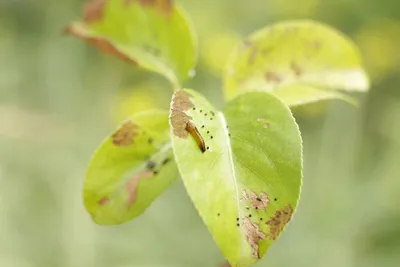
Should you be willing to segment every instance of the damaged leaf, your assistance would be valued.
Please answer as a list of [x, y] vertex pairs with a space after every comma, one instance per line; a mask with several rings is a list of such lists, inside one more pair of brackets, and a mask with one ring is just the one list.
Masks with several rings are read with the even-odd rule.
[[94, 221], [101, 225], [112, 225], [124, 223], [142, 214], [158, 196], [162, 194], [178, 176], [177, 168], [173, 158], [173, 154], [169, 136], [168, 113], [155, 110], [135, 115], [128, 119], [109, 137], [104, 140], [91, 161], [87, 172], [84, 187], [84, 205]]
[[190, 76], [196, 63], [197, 57], [197, 43], [190, 22], [186, 17], [184, 10], [171, 0], [93, 0], [84, 7], [83, 21], [70, 23], [66, 28], [66, 32], [86, 41], [103, 52], [113, 55], [121, 59], [148, 70], [159, 73], [167, 78], [176, 86]]
[[[252, 92], [243, 94], [227, 104], [222, 112], [217, 110], [200, 94], [191, 90], [182, 90], [175, 93], [172, 99], [170, 113], [170, 123], [173, 149], [178, 168], [188, 193], [223, 254], [232, 266], [248, 266], [262, 258], [269, 247], [284, 229], [296, 208], [300, 192], [302, 173], [302, 150], [300, 133], [291, 113], [284, 103], [274, 96], [266, 92]], [[206, 148], [204, 152], [200, 149], [195, 139], [187, 133], [182, 134], [187, 123], [195, 125], [203, 139]], [[292, 208], [290, 215], [283, 212], [288, 205]], [[279, 221], [279, 225], [265, 223]], [[276, 215], [278, 211], [282, 214], [278, 219]]]
[[228, 60], [224, 76], [224, 89], [226, 97], [230, 99], [243, 92], [258, 90], [271, 92], [277, 95], [288, 105], [302, 105], [320, 100], [337, 99], [355, 101], [337, 90], [352, 91], [368, 91], [369, 83], [366, 73], [363, 69], [361, 57], [357, 47], [352, 41], [341, 33], [326, 25], [308, 20], [299, 20], [279, 23], [260, 30], [250, 35], [246, 41], [235, 49]]

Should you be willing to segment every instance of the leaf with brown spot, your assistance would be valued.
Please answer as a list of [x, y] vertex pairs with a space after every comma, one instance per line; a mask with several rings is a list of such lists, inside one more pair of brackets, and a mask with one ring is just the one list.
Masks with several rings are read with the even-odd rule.
[[[88, 168], [83, 190], [85, 207], [95, 222], [101, 225], [112, 225], [124, 223], [142, 214], [151, 204], [160, 195], [175, 181], [178, 175], [176, 164], [172, 161], [173, 155], [171, 147], [167, 112], [155, 110], [134, 115], [123, 123], [116, 132], [104, 140], [92, 159]], [[171, 162], [163, 164], [167, 157]], [[152, 138], [151, 144], [147, 141]]]
[[133, 144], [134, 144], [134, 139], [138, 134], [138, 126], [133, 123], [131, 120], [124, 122], [120, 128], [112, 135], [113, 144], [117, 146], [129, 146]]
[[145, 171], [134, 175], [126, 184], [126, 190], [128, 194], [128, 198], [126, 202], [126, 203], [129, 208], [135, 201], [136, 200], [138, 183], [139, 183], [140, 179], [144, 178], [148, 178], [153, 176], [153, 172]]
[[[232, 52], [229, 58], [224, 76], [224, 90], [226, 96], [229, 100], [244, 92], [251, 91], [266, 91], [274, 93], [289, 105], [304, 105], [315, 101], [335, 99], [346, 100], [350, 98], [350, 102], [355, 102], [348, 96], [343, 96], [340, 90], [363, 92], [369, 90], [369, 80], [364, 70], [359, 50], [350, 39], [338, 31], [327, 25], [312, 20], [295, 20], [274, 24], [259, 30], [250, 35], [245, 42]], [[262, 51], [257, 54], [257, 60], [254, 60], [255, 56], [254, 51]], [[247, 46], [251, 43], [251, 49], [242, 49]], [[279, 91], [284, 88], [283, 92]]]
[[283, 230], [288, 222], [290, 221], [293, 211], [292, 205], [288, 205], [282, 209], [275, 212], [274, 216], [269, 220], [265, 223], [269, 226], [269, 231], [268, 238], [272, 240], [276, 240], [279, 235]]
[[171, 81], [176, 88], [189, 77], [196, 64], [197, 58], [197, 48], [196, 39], [191, 25], [182, 8], [170, 0], [93, 0], [84, 6], [83, 18], [82, 22], [73, 22], [66, 27], [65, 32], [86, 41], [103, 52], [110, 54], [147, 70], [159, 73]]
[[174, 135], [184, 139], [188, 137], [189, 133], [186, 129], [187, 125], [192, 118], [191, 116], [187, 115], [186, 111], [194, 107], [194, 104], [190, 100], [190, 94], [185, 91], [181, 90], [174, 94], [172, 100], [170, 120], [172, 130]]
[[[298, 127], [287, 106], [274, 96], [265, 92], [254, 92], [242, 94], [227, 104], [222, 111], [218, 111], [200, 93], [186, 89], [174, 94], [170, 107], [170, 119], [172, 143], [176, 161], [184, 184], [188, 194], [224, 256], [232, 266], [249, 266], [261, 259], [273, 242], [267, 237], [270, 228], [265, 223], [278, 210], [283, 208], [283, 203], [291, 204], [294, 211], [299, 196], [302, 173], [301, 140]], [[206, 151], [200, 150], [195, 138], [182, 138], [184, 124], [187, 119], [196, 126], [206, 145]], [[268, 129], [263, 128], [266, 121], [259, 122], [258, 118], [265, 118], [270, 125]], [[176, 112], [184, 114], [177, 124]], [[280, 201], [269, 201], [268, 197], [273, 198], [278, 197]], [[212, 110], [215, 116], [210, 116]], [[263, 135], [257, 135], [261, 130]], [[178, 124], [180, 131], [176, 130]]]
[[264, 239], [266, 238], [266, 234], [264, 232], [260, 231], [259, 226], [254, 223], [251, 222], [250, 218], [246, 216], [244, 219], [243, 224], [244, 229], [247, 240], [252, 248], [252, 253], [254, 257], [258, 259], [260, 258], [258, 249], [259, 247], [259, 241]]

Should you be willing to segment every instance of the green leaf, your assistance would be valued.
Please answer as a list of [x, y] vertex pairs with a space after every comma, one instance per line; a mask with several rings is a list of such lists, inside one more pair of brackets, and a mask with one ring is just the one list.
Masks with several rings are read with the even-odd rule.
[[338, 99], [345, 101], [355, 106], [359, 106], [356, 100], [349, 96], [340, 92], [332, 90], [321, 89], [305, 84], [290, 84], [292, 85], [283, 86], [278, 88], [274, 91], [274, 95], [281, 99], [285, 104], [291, 107], [300, 106], [308, 104], [325, 100], [329, 100]]
[[84, 185], [84, 203], [87, 210], [98, 225], [112, 225], [124, 223], [143, 213], [146, 209], [178, 176], [178, 171], [173, 156], [170, 139], [168, 120], [168, 112], [155, 110], [135, 115], [128, 119], [109, 137], [103, 142], [95, 154], [89, 166]]
[[191, 75], [197, 60], [197, 44], [191, 24], [184, 14], [184, 10], [169, 0], [94, 0], [86, 7], [84, 13], [84, 20], [80, 22], [75, 22], [66, 27], [66, 32], [74, 35], [87, 41], [104, 52], [111, 54], [145, 69], [162, 74], [177, 86]]
[[[295, 104], [301, 103], [306, 104], [323, 95], [327, 98], [342, 98], [343, 94], [339, 93], [335, 90], [359, 91], [368, 91], [369, 82], [366, 74], [363, 69], [361, 58], [358, 48], [350, 39], [331, 27], [320, 23], [308, 20], [300, 20], [279, 23], [260, 30], [250, 35], [246, 41], [233, 51], [228, 61], [224, 76], [224, 89], [226, 97], [230, 99], [243, 92], [255, 90], [269, 91], [275, 93], [280, 87], [295, 84], [305, 85], [297, 88], [301, 92], [297, 93], [295, 89], [291, 92], [289, 106], [296, 97]], [[315, 93], [310, 93], [313, 86]], [[284, 95], [289, 96], [288, 91]], [[320, 90], [325, 90], [321, 94]]]
[[182, 90], [175, 93], [171, 104], [170, 117], [173, 150], [180, 173], [188, 193], [223, 254], [232, 266], [248, 266], [262, 258], [269, 246], [276, 240], [287, 224], [296, 208], [300, 192], [302, 173], [302, 147], [299, 129], [288, 107], [276, 97], [266, 92], [252, 92], [243, 94], [228, 103], [222, 112], [216, 110], [203, 96], [191, 90]]

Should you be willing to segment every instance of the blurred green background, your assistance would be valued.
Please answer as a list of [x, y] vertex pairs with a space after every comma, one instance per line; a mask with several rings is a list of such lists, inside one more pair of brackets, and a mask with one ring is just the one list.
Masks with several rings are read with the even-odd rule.
[[[153, 107], [167, 108], [172, 91], [167, 81], [157, 75], [140, 71], [117, 59], [100, 53], [80, 40], [61, 35], [63, 27], [81, 15], [82, 0], [59, 1], [43, 0], [0, 0], [0, 267], [63, 267], [218, 266], [223, 259], [179, 181], [163, 195], [138, 219], [120, 226], [102, 227], [95, 225], [83, 208], [81, 190], [86, 168], [92, 154], [100, 142], [125, 116]], [[180, 0], [192, 19], [199, 36], [200, 46], [199, 64], [196, 77], [185, 85], [203, 92], [218, 108], [223, 105], [220, 74], [228, 52], [242, 38], [256, 29], [284, 19], [311, 18], [327, 23], [351, 36], [361, 48], [367, 70], [373, 81], [369, 94], [359, 96], [362, 106], [358, 109], [338, 101], [315, 105], [295, 112], [304, 140], [304, 178], [300, 206], [291, 224], [258, 266], [282, 267], [289, 266], [382, 267], [400, 266], [400, 2], [396, 0], [251, 0], [228, 0], [212, 1]]]

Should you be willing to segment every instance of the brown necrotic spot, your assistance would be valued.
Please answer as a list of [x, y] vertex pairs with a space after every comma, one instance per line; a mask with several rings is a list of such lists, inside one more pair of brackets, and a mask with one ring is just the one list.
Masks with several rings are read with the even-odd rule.
[[134, 139], [138, 134], [138, 126], [131, 121], [126, 121], [121, 127], [121, 128], [116, 131], [112, 136], [112, 140], [114, 145], [119, 146], [129, 146], [133, 144], [134, 144]]
[[289, 205], [275, 212], [274, 216], [269, 220], [265, 223], [269, 226], [270, 233], [268, 234], [268, 238], [272, 240], [276, 240], [276, 239], [283, 230], [286, 225], [290, 220], [292, 216], [293, 212], [292, 206], [290, 205]]
[[106, 196], [102, 198], [98, 201], [98, 204], [102, 206], [108, 204], [110, 200], [109, 197]]
[[297, 77], [301, 76], [303, 72], [300, 66], [295, 62], [291, 62], [291, 63], [290, 67], [296, 77]]
[[267, 71], [265, 74], [265, 78], [267, 82], [272, 83], [280, 83], [282, 80], [282, 78], [276, 73], [272, 71]]
[[243, 221], [244, 230], [245, 232], [246, 238], [252, 249], [253, 253], [252, 252], [253, 257], [257, 258], [261, 258], [259, 256], [259, 241], [264, 239], [266, 238], [266, 234], [259, 229], [259, 226], [254, 223], [252, 223], [249, 217], [245, 217]]
[[64, 32], [68, 34], [71, 34], [75, 36], [84, 40], [98, 49], [104, 53], [119, 57], [121, 59], [132, 64], [137, 65], [137, 63], [134, 59], [119, 51], [112, 43], [107, 40], [103, 38], [88, 37], [86, 30], [81, 27], [76, 27], [72, 25], [65, 28]]
[[148, 7], [152, 7], [157, 10], [162, 14], [169, 15], [172, 13], [173, 7], [173, 1], [171, 0], [125, 0], [126, 5], [133, 4], [131, 3], [137, 2], [143, 6]]
[[191, 118], [190, 116], [186, 114], [186, 111], [194, 107], [194, 104], [190, 100], [191, 95], [185, 91], [182, 90], [175, 93], [172, 100], [172, 105], [171, 109], [170, 122], [173, 130], [173, 134], [178, 137], [186, 139], [190, 133], [186, 129], [187, 125]]
[[106, 0], [94, 0], [90, 2], [89, 2], [84, 6], [83, 15], [84, 21], [87, 23], [89, 23], [100, 20], [104, 17], [104, 10], [106, 2]]
[[246, 190], [243, 190], [242, 194], [241, 201], [250, 200], [251, 202], [251, 207], [257, 210], [265, 211], [266, 208], [269, 202], [269, 200], [267, 194], [263, 192], [261, 192], [259, 196], [254, 192], [252, 190], [249, 195]]
[[137, 196], [137, 190], [138, 184], [141, 178], [148, 178], [153, 176], [153, 173], [148, 171], [144, 171], [134, 175], [127, 183], [126, 186], [126, 190], [128, 194], [128, 198], [127, 199], [126, 204], [129, 208], [135, 201]]

